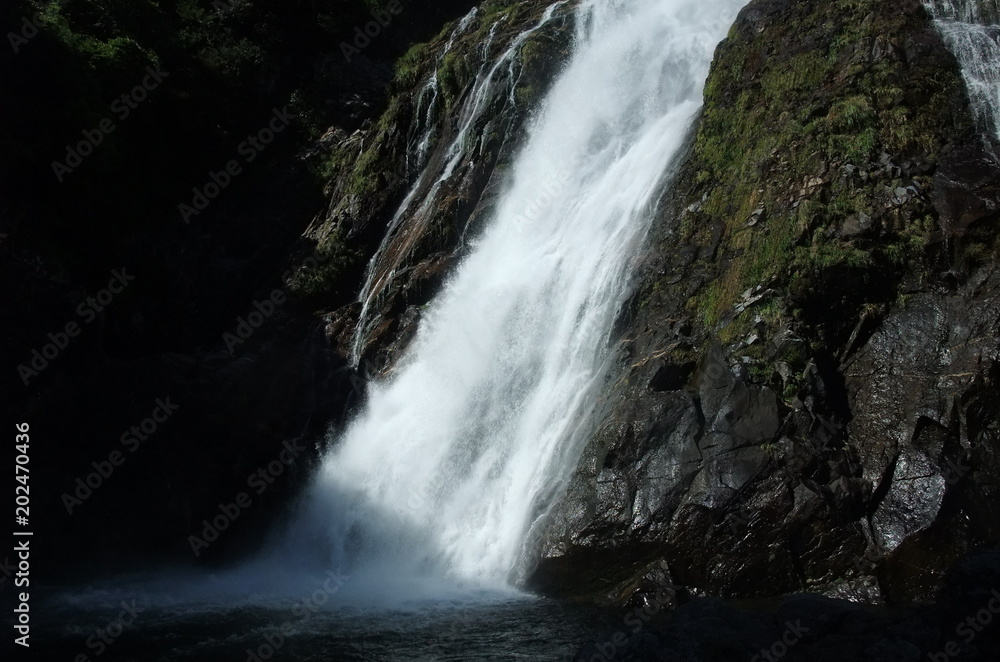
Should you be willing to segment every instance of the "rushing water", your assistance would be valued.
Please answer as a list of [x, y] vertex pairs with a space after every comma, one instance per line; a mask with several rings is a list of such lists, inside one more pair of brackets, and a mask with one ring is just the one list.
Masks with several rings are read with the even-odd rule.
[[946, 42], [959, 61], [975, 113], [983, 128], [1000, 137], [1000, 0], [932, 0], [925, 2]]
[[[513, 112], [514, 102], [512, 96], [517, 81], [516, 62], [521, 48], [525, 41], [554, 18], [556, 8], [564, 4], [562, 0], [548, 7], [538, 22], [516, 35], [495, 61], [488, 60], [488, 56], [499, 22], [493, 24], [486, 41], [481, 47], [483, 62], [458, 112], [458, 128], [454, 137], [448, 144], [443, 155], [444, 166], [437, 162], [427, 163], [431, 143], [437, 139], [439, 128], [434, 119], [439, 103], [439, 83], [435, 69], [418, 93], [416, 101], [418, 116], [415, 127], [422, 128], [419, 138], [410, 142], [416, 145], [407, 151], [408, 165], [411, 161], [423, 168], [389, 223], [380, 245], [369, 262], [359, 297], [362, 305], [350, 355], [354, 364], [358, 364], [365, 343], [379, 320], [371, 309], [400, 266], [401, 255], [387, 256], [390, 247], [404, 227], [424, 221], [438, 200], [443, 184], [456, 175], [456, 168], [469, 148], [470, 134], [488, 108], [492, 112]], [[479, 11], [474, 7], [455, 27], [437, 58], [438, 65], [443, 62], [458, 37], [468, 30]], [[489, 102], [498, 96], [507, 98], [499, 108]], [[421, 115], [425, 98], [427, 102], [426, 111]]]
[[[106, 587], [52, 598], [45, 614], [61, 624], [40, 642], [65, 659], [96, 653], [85, 642], [133, 600], [145, 610], [115, 643], [122, 659], [248, 660], [287, 624], [282, 658], [300, 660], [563, 660], [595, 627], [594, 614], [521, 594], [516, 587], [533, 560], [527, 534], [560, 491], [579, 458], [594, 395], [604, 372], [611, 326], [629, 292], [632, 263], [645, 237], [668, 166], [691, 127], [715, 46], [722, 39], [745, 0], [585, 0], [577, 6], [574, 53], [540, 107], [495, 215], [424, 316], [418, 334], [389, 381], [372, 385], [367, 407], [333, 444], [296, 514], [263, 554], [242, 567], [205, 578], [176, 578], [113, 590]], [[513, 47], [482, 72], [467, 100], [459, 126], [482, 110], [476, 99], [497, 75], [514, 76]], [[439, 172], [424, 172], [429, 182], [447, 178], [465, 146], [460, 130]], [[436, 81], [428, 80], [420, 104], [428, 118], [436, 111]], [[425, 166], [428, 143], [415, 136], [414, 165]], [[408, 198], [388, 232], [407, 221], [408, 209], [423, 202]], [[553, 15], [551, 6], [533, 30]]]
[[[644, 239], [667, 168], [690, 127], [713, 52], [745, 0], [586, 0], [577, 6], [574, 54], [544, 103], [513, 169], [511, 184], [492, 221], [429, 310], [415, 340], [391, 381], [374, 385], [366, 408], [334, 444], [296, 516], [264, 554], [242, 567], [208, 576], [177, 576], [34, 596], [32, 652], [47, 660], [238, 661], [567, 660], [595, 631], [622, 626], [613, 616], [525, 595], [515, 588], [533, 559], [524, 541], [574, 467], [586, 434], [592, 398], [603, 372], [610, 327], [628, 293], [632, 258]], [[1000, 134], [1000, 78], [996, 0], [968, 2], [927, 2], [960, 62], [980, 120]], [[424, 183], [446, 181], [466, 146], [464, 137], [494, 80], [516, 75], [512, 62], [517, 44], [552, 17], [552, 8], [479, 75], [461, 111], [460, 129], [439, 171], [427, 165], [439, 103], [436, 78], [427, 80], [417, 104], [426, 131], [413, 136], [413, 163]], [[412, 193], [388, 228], [390, 235], [426, 202]], [[373, 292], [381, 275], [372, 268], [364, 297]], [[458, 23], [450, 43], [469, 26], [475, 11]]]
[[[418, 578], [465, 586], [501, 588], [518, 579], [531, 557], [524, 548], [525, 534], [559, 491], [578, 459], [594, 392], [603, 373], [611, 325], [628, 292], [632, 260], [645, 236], [667, 166], [690, 129], [714, 49], [731, 24], [743, 0], [595, 0], [578, 6], [575, 53], [548, 95], [512, 169], [512, 182], [492, 221], [426, 313], [417, 336], [391, 381], [374, 385], [366, 409], [333, 446], [279, 555], [304, 566], [343, 567], [365, 577], [366, 592], [399, 591], [402, 584], [412, 589]], [[463, 144], [460, 131], [438, 180], [448, 177]], [[504, 55], [478, 85], [485, 86], [507, 59]], [[467, 114], [477, 113], [478, 88]]]

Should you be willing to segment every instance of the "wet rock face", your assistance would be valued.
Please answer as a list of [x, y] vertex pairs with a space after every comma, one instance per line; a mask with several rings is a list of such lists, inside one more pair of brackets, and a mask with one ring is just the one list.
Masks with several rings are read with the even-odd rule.
[[998, 524], [985, 513], [996, 500], [997, 404], [985, 405], [986, 401], [997, 402], [996, 377], [1000, 355], [1000, 278], [992, 269], [950, 294], [925, 293], [914, 295], [902, 309], [889, 316], [864, 347], [845, 364], [844, 373], [854, 415], [848, 430], [864, 465], [866, 476], [881, 497], [873, 506], [871, 525], [877, 546], [889, 555], [890, 595], [901, 599], [927, 597], [926, 579], [903, 568], [911, 562], [954, 558], [969, 547], [997, 540]]
[[993, 622], [1000, 616], [1000, 578], [997, 552], [971, 556], [962, 562], [935, 604], [918, 608], [872, 610], [856, 603], [812, 594], [795, 594], [776, 601], [760, 601], [750, 606], [734, 606], [716, 598], [685, 600], [666, 617], [667, 609], [657, 610], [659, 604], [670, 605], [674, 593], [663, 591], [660, 602], [627, 606], [619, 621], [598, 634], [572, 657], [572, 662], [613, 659], [700, 662], [728, 662], [732, 660], [763, 660], [820, 661], [859, 660], [886, 662], [957, 659], [990, 662], [1000, 656], [1000, 633]]
[[940, 590], [945, 570], [968, 551], [1000, 543], [1000, 527], [989, 506], [997, 501], [1000, 353], [998, 171], [994, 141], [975, 130], [956, 64], [916, 1], [890, 11], [876, 3], [754, 1], [745, 8], [712, 65], [700, 129], [664, 196], [661, 217], [641, 260], [635, 296], [619, 322], [618, 354], [594, 413], [593, 433], [567, 489], [533, 539], [541, 557], [528, 584], [550, 593], [621, 603], [671, 585], [684, 595], [765, 596], [807, 590], [867, 601], [929, 601]]
[[[308, 236], [321, 245], [340, 236], [370, 258], [368, 271], [357, 285], [366, 303], [355, 313], [361, 339], [358, 351], [360, 362], [370, 374], [386, 374], [413, 337], [423, 308], [432, 298], [489, 215], [506, 181], [509, 166], [524, 137], [524, 125], [536, 101], [542, 97], [568, 52], [572, 33], [569, 4], [557, 9], [550, 20], [534, 30], [549, 3], [539, 1], [481, 8], [447, 26], [434, 41], [403, 58], [410, 71], [396, 75], [388, 110], [378, 122], [364, 126], [352, 136], [339, 136], [333, 150], [335, 168], [328, 187], [330, 207], [315, 220]], [[352, 349], [353, 340], [337, 345], [345, 354]], [[330, 317], [344, 317], [345, 309], [330, 312]], [[440, 182], [443, 170], [452, 175]], [[504, 56], [507, 64], [493, 67]]]
[[[997, 167], [992, 143], [978, 138], [957, 67], [917, 0], [891, 6], [872, 0], [753, 0], [716, 53], [700, 126], [663, 195], [662, 212], [639, 263], [635, 295], [616, 326], [617, 355], [593, 414], [593, 431], [563, 495], [531, 533], [529, 551], [541, 559], [525, 581], [540, 592], [620, 603], [648, 604], [672, 586], [678, 595], [765, 596], [807, 589], [858, 600], [924, 600], [939, 588], [943, 570], [968, 549], [1000, 540], [988, 507], [997, 498], [997, 290]], [[492, 208], [532, 106], [552, 79], [569, 46], [569, 23], [561, 13], [517, 49], [514, 79], [479, 87], [492, 62], [541, 15], [546, 3], [532, 1], [450, 25], [397, 74], [386, 115], [351, 135], [331, 136], [334, 164], [328, 207], [308, 232], [317, 245], [338, 237], [372, 259], [365, 299], [325, 314], [327, 338], [342, 357], [350, 351], [361, 325], [360, 359], [369, 374], [387, 373], [412, 339], [426, 305]], [[457, 175], [442, 186], [420, 176], [452, 160], [448, 145], [465, 129], [468, 148], [451, 164]], [[410, 191], [409, 210], [396, 225], [393, 216]]]
[[[861, 519], [870, 491], [850, 453], [833, 442], [838, 425], [803, 410], [791, 411], [771, 388], [753, 383], [728, 364], [722, 346], [711, 345], [685, 389], [666, 393], [651, 390], [635, 371], [628, 381], [638, 384], [611, 407], [604, 426], [595, 434], [565, 498], [551, 515], [536, 580], [543, 589], [617, 601], [627, 596], [651, 563], [668, 561], [670, 578], [690, 590], [728, 596], [765, 595], [798, 589], [805, 577], [821, 581], [829, 572], [828, 561], [839, 558], [847, 564], [866, 549]], [[577, 568], [592, 557], [611, 559], [610, 563], [595, 562], [603, 571], [590, 582], [580, 582]], [[828, 434], [826, 446], [820, 433], [806, 443], [800, 439], [814, 429]], [[659, 370], [650, 365], [646, 371], [655, 375]]]
[[983, 150], [982, 145], [974, 144], [956, 150], [947, 156], [940, 170], [935, 174], [933, 204], [939, 215], [939, 221], [946, 236], [962, 239], [978, 221], [995, 221], [998, 209], [997, 200], [1000, 195], [1000, 175], [995, 156]]

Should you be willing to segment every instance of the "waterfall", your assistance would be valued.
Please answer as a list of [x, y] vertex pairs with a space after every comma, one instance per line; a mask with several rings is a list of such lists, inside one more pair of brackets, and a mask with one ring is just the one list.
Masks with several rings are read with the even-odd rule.
[[981, 126], [1000, 138], [1000, 0], [929, 0], [924, 4], [934, 17], [937, 26], [949, 47], [959, 61], [974, 111]]
[[[379, 319], [372, 317], [371, 307], [395, 275], [405, 252], [399, 252], [393, 259], [382, 260], [390, 246], [405, 225], [416, 225], [417, 221], [425, 219], [437, 200], [443, 184], [451, 179], [468, 146], [469, 133], [489, 106], [488, 101], [500, 90], [510, 90], [511, 96], [500, 112], [505, 112], [514, 108], [513, 91], [516, 84], [514, 65], [518, 52], [525, 41], [553, 18], [555, 9], [564, 4], [563, 0], [549, 6], [538, 22], [517, 35], [493, 65], [480, 69], [458, 114], [459, 124], [456, 136], [450, 141], [444, 154], [445, 166], [427, 163], [427, 154], [437, 128], [432, 120], [433, 107], [428, 108], [423, 135], [419, 138], [416, 160], [423, 168], [389, 223], [380, 245], [369, 262], [359, 297], [361, 307], [351, 350], [351, 361], [356, 366], [360, 361], [365, 342]], [[437, 59], [438, 66], [443, 62], [458, 36], [467, 30], [478, 13], [478, 8], [474, 8], [459, 21]], [[431, 104], [437, 103], [438, 83], [436, 70], [418, 95], [417, 104], [418, 112], [426, 89], [432, 90]], [[492, 29], [482, 51], [484, 63], [496, 31]]]
[[[588, 432], [588, 418], [608, 360], [610, 327], [629, 293], [631, 270], [651, 222], [667, 168], [683, 142], [698, 108], [715, 46], [723, 38], [745, 0], [583, 0], [576, 9], [574, 53], [542, 103], [513, 166], [510, 186], [486, 227], [428, 309], [415, 338], [390, 379], [372, 385], [367, 406], [332, 444], [278, 551], [285, 567], [339, 567], [362, 581], [367, 596], [383, 590], [398, 599], [401, 585], [423, 576], [443, 584], [497, 588], [509, 585], [523, 568], [526, 533], [561, 490], [578, 461]], [[464, 148], [460, 132], [437, 179], [448, 175], [457, 150]], [[506, 64], [502, 57], [478, 85], [485, 85]], [[465, 114], [476, 114], [479, 89], [474, 88]]]

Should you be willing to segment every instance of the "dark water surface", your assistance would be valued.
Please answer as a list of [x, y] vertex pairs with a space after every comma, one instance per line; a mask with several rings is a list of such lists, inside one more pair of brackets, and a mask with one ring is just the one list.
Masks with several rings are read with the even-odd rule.
[[214, 662], [284, 660], [300, 662], [427, 660], [453, 661], [476, 660], [570, 660], [580, 647], [613, 621], [614, 616], [595, 609], [527, 596], [495, 598], [483, 601], [426, 602], [399, 608], [364, 608], [340, 606], [306, 609], [300, 604], [278, 602], [232, 606], [211, 603], [163, 606], [144, 604], [144, 599], [111, 592], [102, 595], [91, 593], [85, 599], [50, 594], [35, 607], [31, 639], [32, 658], [67, 662], [112, 661], [147, 662], [174, 660]]

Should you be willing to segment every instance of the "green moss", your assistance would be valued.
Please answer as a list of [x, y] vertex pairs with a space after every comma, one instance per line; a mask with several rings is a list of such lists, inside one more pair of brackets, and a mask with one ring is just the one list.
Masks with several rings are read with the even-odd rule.
[[[839, 279], [846, 271], [867, 279], [867, 271], [898, 270], [924, 253], [932, 226], [906, 227], [883, 245], [842, 239], [837, 231], [846, 218], [863, 213], [871, 216], [883, 208], [874, 204], [885, 188], [901, 185], [884, 179], [840, 177], [839, 168], [848, 164], [865, 171], [878, 170], [880, 154], [887, 152], [898, 163], [915, 154], [930, 160], [944, 130], [957, 130], [948, 114], [961, 83], [956, 71], [934, 65], [912, 71], [902, 59], [887, 54], [871, 62], [859, 57], [873, 51], [873, 43], [910, 30], [926, 29], [926, 16], [919, 12], [895, 13], [874, 0], [835, 0], [825, 3], [801, 3], [786, 14], [782, 23], [765, 26], [763, 34], [746, 34], [735, 28], [719, 48], [704, 93], [705, 105], [693, 152], [693, 200], [706, 197], [699, 215], [684, 214], [679, 232], [685, 240], [704, 240], [702, 228], [721, 221], [724, 231], [721, 253], [729, 258], [727, 268], [688, 302], [709, 328], [735, 325], [724, 333], [734, 338], [747, 331], [750, 315], [733, 316], [732, 311], [743, 291], [761, 284], [787, 289], [796, 279], [813, 283]], [[766, 209], [761, 221], [747, 225], [753, 211]]]
[[311, 264], [309, 260], [293, 275], [289, 285], [290, 289], [299, 296], [308, 297], [322, 296], [336, 291], [341, 284], [341, 276], [361, 259], [359, 251], [350, 249], [339, 228], [335, 228], [320, 244], [314, 253], [316, 264]]
[[438, 81], [445, 103], [445, 108], [449, 111], [453, 108], [466, 84], [473, 74], [469, 66], [468, 59], [458, 52], [452, 50], [443, 59], [437, 71]]
[[797, 246], [794, 252], [793, 267], [798, 270], [809, 270], [817, 273], [821, 273], [837, 267], [844, 267], [850, 269], [862, 269], [872, 264], [872, 257], [868, 251], [858, 249], [849, 244], [840, 246], [827, 242], [818, 242], [808, 247]]
[[[65, 47], [87, 62], [90, 67], [97, 69], [107, 67], [122, 67], [132, 65], [146, 64], [158, 61], [157, 53], [140, 45], [134, 35], [125, 34], [120, 30], [105, 31], [105, 35], [92, 34], [74, 28], [63, 7], [58, 3], [51, 3], [39, 11], [40, 25]], [[156, 13], [155, 5], [148, 5], [147, 9], [151, 14]]]
[[428, 58], [430, 54], [430, 50], [427, 43], [418, 43], [410, 47], [404, 55], [399, 58], [395, 65], [395, 83], [402, 87], [408, 87], [414, 85], [422, 74]]

